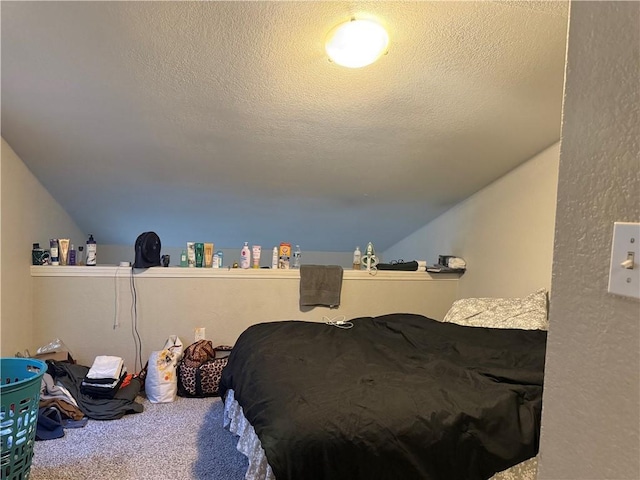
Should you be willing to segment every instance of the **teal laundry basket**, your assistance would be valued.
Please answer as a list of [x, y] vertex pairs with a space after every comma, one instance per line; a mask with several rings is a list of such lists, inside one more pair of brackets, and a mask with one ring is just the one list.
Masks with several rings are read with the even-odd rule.
[[2, 480], [25, 480], [29, 477], [36, 431], [41, 383], [41, 378], [47, 370], [47, 364], [39, 360], [24, 358], [0, 358], [0, 401], [1, 405], [0, 414], [0, 433], [1, 439], [0, 476]]

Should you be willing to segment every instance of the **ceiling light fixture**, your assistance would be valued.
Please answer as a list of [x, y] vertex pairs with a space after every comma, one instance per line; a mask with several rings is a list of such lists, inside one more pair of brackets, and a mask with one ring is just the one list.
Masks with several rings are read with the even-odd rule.
[[353, 19], [335, 27], [329, 32], [325, 45], [326, 52], [331, 60], [339, 65], [351, 68], [360, 68], [371, 64], [387, 51], [389, 40], [386, 30], [379, 24], [370, 20], [359, 20]]

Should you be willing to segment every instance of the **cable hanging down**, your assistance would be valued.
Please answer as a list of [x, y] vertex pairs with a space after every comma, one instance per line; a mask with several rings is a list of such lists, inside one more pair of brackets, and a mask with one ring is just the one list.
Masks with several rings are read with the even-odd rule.
[[[142, 342], [138, 330], [137, 319], [137, 293], [134, 274], [134, 268], [132, 267], [130, 271], [130, 285], [132, 297], [132, 334], [134, 342], [135, 353], [134, 370], [137, 372], [141, 371], [143, 367], [142, 362]], [[138, 364], [140, 367], [138, 370]]]

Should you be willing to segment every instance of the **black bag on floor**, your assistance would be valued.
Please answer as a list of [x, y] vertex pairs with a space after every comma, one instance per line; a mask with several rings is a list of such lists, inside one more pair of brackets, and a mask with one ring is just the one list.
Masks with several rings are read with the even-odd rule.
[[232, 347], [222, 345], [214, 348], [210, 340], [200, 340], [187, 347], [177, 368], [178, 376], [178, 395], [185, 397], [206, 397], [219, 395], [219, 388], [222, 372], [227, 363]]

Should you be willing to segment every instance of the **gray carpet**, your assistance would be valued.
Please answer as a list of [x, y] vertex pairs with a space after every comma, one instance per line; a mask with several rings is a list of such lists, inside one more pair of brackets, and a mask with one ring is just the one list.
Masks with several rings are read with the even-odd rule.
[[119, 420], [107, 421], [90, 420], [84, 428], [65, 430], [65, 437], [58, 439], [35, 442], [34, 453], [31, 470], [31, 480], [96, 480], [193, 479], [242, 480], [247, 467], [247, 459], [236, 450], [237, 437], [223, 428], [223, 405], [219, 398], [193, 399], [179, 397], [174, 403], [152, 404], [145, 399], [139, 398], [145, 409], [143, 413], [128, 415]]

